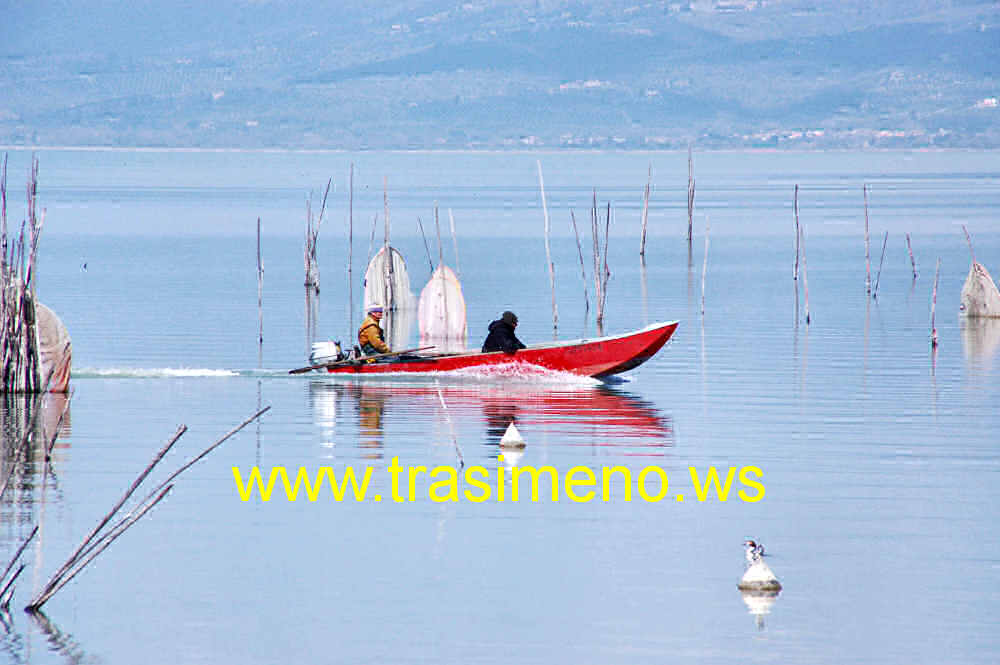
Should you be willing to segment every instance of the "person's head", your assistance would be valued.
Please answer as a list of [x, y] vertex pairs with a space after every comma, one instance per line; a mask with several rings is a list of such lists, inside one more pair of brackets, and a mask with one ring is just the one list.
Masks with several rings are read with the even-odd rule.
[[504, 311], [501, 317], [501, 320], [512, 327], [516, 327], [518, 323], [518, 317], [513, 312], [509, 311]]
[[384, 308], [379, 304], [373, 304], [368, 307], [367, 313], [375, 319], [379, 321], [382, 317], [384, 312]]

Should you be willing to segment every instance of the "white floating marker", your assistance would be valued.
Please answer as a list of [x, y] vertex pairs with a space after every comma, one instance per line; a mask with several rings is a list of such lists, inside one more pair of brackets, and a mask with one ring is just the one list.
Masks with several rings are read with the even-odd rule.
[[511, 421], [500, 442], [500, 447], [520, 449], [527, 445], [521, 436], [513, 421]]
[[767, 564], [761, 560], [757, 560], [748, 567], [737, 587], [742, 591], [771, 591], [776, 592], [781, 590], [782, 586]]

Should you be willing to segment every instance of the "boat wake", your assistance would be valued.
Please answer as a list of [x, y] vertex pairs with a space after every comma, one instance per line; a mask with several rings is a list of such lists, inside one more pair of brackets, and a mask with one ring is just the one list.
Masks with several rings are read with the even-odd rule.
[[244, 373], [235, 370], [199, 368], [74, 368], [72, 372], [72, 379], [103, 378], [186, 378], [206, 377], [214, 378], [239, 376]]

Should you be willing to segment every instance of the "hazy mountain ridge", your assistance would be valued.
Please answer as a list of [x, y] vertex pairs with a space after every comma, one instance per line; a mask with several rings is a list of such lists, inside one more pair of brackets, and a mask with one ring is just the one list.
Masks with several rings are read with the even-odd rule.
[[999, 147], [996, 66], [1000, 52], [1000, 11], [993, 2], [841, 2], [732, 0], [708, 2], [474, 2], [342, 3], [322, 7], [302, 2], [226, 2], [209, 7], [145, 2], [123, 8], [104, 3], [12, 8], [0, 39], [0, 82], [7, 93], [0, 102], [0, 144], [201, 146], [205, 147], [448, 148], [521, 146], [682, 147], [692, 142], [704, 147], [777, 146], [803, 147], [912, 146]]

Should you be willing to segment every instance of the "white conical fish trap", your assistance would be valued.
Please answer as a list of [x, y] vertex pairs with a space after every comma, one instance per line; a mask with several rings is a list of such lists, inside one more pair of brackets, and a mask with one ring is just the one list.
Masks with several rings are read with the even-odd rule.
[[419, 303], [419, 317], [420, 333], [422, 337], [451, 338], [465, 338], [467, 333], [466, 308], [461, 284], [454, 272], [448, 266], [441, 264], [434, 272], [421, 293]]
[[971, 267], [961, 293], [960, 312], [969, 317], [1000, 317], [1000, 292], [991, 277], [984, 265], [974, 261]]
[[743, 591], [780, 591], [782, 587], [774, 574], [768, 566], [761, 559], [750, 565], [738, 585], [738, 588]]
[[376, 255], [370, 261], [365, 274], [364, 306], [366, 311], [371, 304], [380, 304], [388, 310], [408, 307], [412, 306], [412, 296], [410, 292], [410, 281], [405, 262], [399, 251], [394, 248], [389, 248], [392, 258], [390, 271], [390, 263], [387, 259], [386, 247], [382, 247]]
[[511, 422], [501, 439], [500, 444], [502, 447], [517, 448], [522, 448], [527, 445], [513, 422]]

